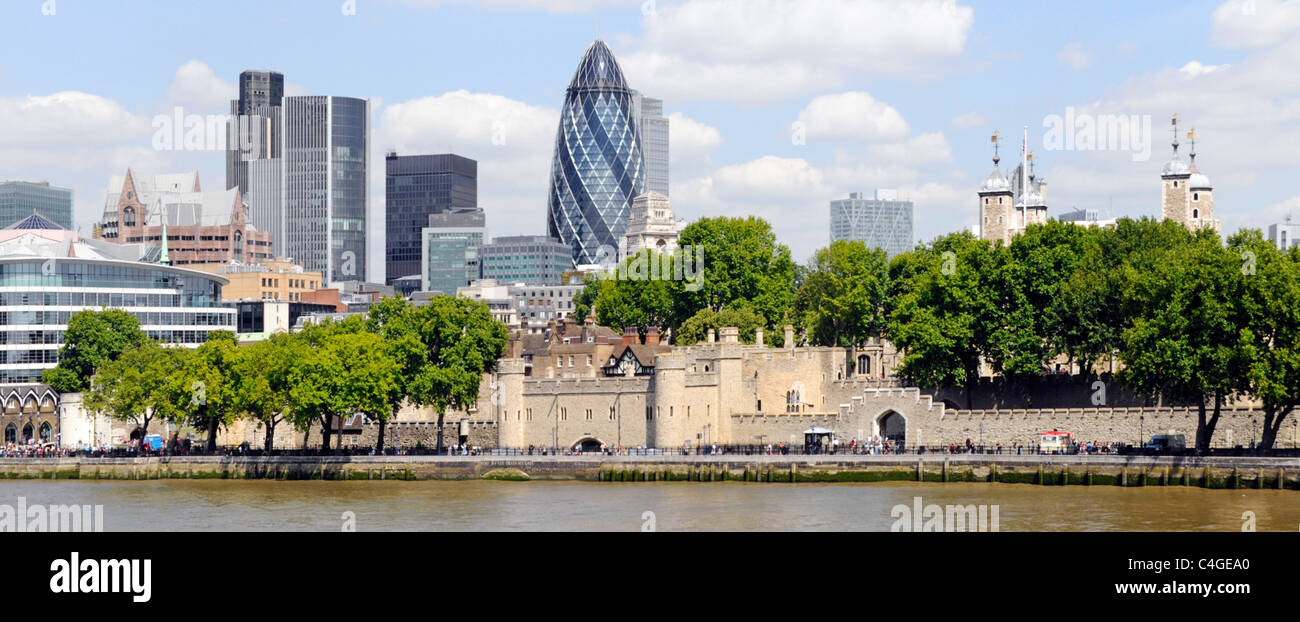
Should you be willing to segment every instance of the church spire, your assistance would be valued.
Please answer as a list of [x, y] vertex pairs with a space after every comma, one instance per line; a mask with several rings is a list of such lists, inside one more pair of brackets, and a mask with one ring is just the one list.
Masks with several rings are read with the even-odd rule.
[[166, 265], [170, 265], [168, 250], [167, 215], [165, 204], [161, 209], [162, 226], [161, 231], [161, 250], [159, 263]]

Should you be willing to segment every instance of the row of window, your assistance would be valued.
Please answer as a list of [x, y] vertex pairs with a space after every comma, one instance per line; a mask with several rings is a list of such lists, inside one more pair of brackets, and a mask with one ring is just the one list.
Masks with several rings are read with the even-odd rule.
[[[193, 312], [177, 312], [137, 312], [131, 313], [145, 326], [204, 326], [225, 327], [234, 326], [234, 313]], [[0, 326], [45, 325], [66, 326], [74, 312], [66, 311], [0, 311]]]
[[[17, 427], [11, 423], [6, 426], [4, 433], [4, 440], [5, 444], [10, 444], [25, 443], [33, 438], [33, 426], [29, 423], [23, 426], [21, 441], [19, 440]], [[48, 422], [42, 422], [39, 427], [38, 431], [40, 441], [47, 443], [52, 441], [52, 428]]]
[[65, 306], [108, 307], [118, 308], [129, 307], [175, 307], [180, 306], [181, 299], [180, 295], [162, 294], [101, 293], [70, 292], [16, 292], [12, 293], [0, 293], [0, 306]]

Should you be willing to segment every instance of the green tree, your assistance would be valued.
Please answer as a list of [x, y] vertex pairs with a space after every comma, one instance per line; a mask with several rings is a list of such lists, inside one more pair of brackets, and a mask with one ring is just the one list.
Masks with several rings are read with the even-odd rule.
[[238, 411], [235, 404], [237, 400], [238, 380], [235, 376], [236, 361], [239, 355], [236, 335], [229, 331], [214, 331], [208, 334], [208, 339], [188, 356], [182, 356], [179, 372], [169, 377], [169, 382], [174, 384], [173, 390], [183, 396], [189, 396], [180, 405], [186, 421], [196, 429], [204, 430], [206, 437], [206, 450], [216, 451], [218, 430], [233, 422]]
[[[352, 414], [360, 413], [372, 418], [387, 417], [391, 399], [397, 385], [398, 365], [386, 352], [381, 338], [376, 334], [365, 332], [353, 333], [342, 332], [325, 337], [319, 347], [313, 349], [301, 364], [294, 368], [291, 376], [290, 403], [299, 425], [305, 420], [313, 419], [321, 424], [323, 448], [328, 450], [333, 424]], [[341, 448], [341, 434], [337, 443]]]
[[467, 409], [477, 401], [483, 374], [495, 372], [509, 337], [507, 327], [493, 318], [486, 304], [458, 297], [435, 296], [426, 304], [409, 311], [424, 352], [425, 361], [417, 375], [410, 379], [409, 393], [414, 403], [434, 408], [438, 416], [438, 452], [442, 450], [442, 433], [446, 410], [451, 409]]
[[1250, 343], [1248, 332], [1244, 333], [1237, 325], [1237, 297], [1240, 293], [1242, 263], [1237, 254], [1223, 247], [1215, 231], [1201, 231], [1191, 245], [1164, 249], [1147, 273], [1135, 274], [1137, 290], [1159, 304], [1149, 304], [1124, 333], [1121, 357], [1125, 364], [1119, 375], [1124, 383], [1137, 391], [1160, 396], [1167, 400], [1195, 403], [1198, 407], [1197, 448], [1204, 451], [1210, 447], [1224, 402], [1244, 388]]
[[[663, 275], [659, 278], [650, 278], [645, 268], [651, 261], [660, 262], [661, 266], [667, 265], [666, 275], [671, 275], [676, 259], [645, 250], [626, 259], [613, 275], [588, 282], [582, 293], [575, 297], [584, 302], [592, 299], [598, 323], [617, 329], [636, 327], [643, 339], [651, 327], [673, 332], [678, 324], [674, 314], [675, 299], [683, 284]], [[587, 308], [575, 305], [575, 311], [581, 312]]]
[[[735, 304], [716, 312], [711, 309], [704, 309], [683, 323], [675, 336], [674, 341], [677, 345], [685, 346], [698, 344], [706, 341], [708, 330], [718, 331], [722, 327], [735, 327], [739, 329], [739, 337], [742, 343], [755, 343], [758, 328], [765, 328], [766, 319], [748, 306], [743, 304]], [[773, 331], [768, 331], [764, 339], [770, 344], [774, 336]]]
[[[266, 428], [264, 450], [269, 453], [274, 447], [275, 428], [285, 419], [291, 404], [290, 396], [291, 378], [295, 366], [309, 355], [310, 350], [305, 341], [295, 335], [277, 334], [264, 341], [239, 349], [234, 362], [233, 373], [237, 388], [234, 393], [233, 408], [242, 415], [260, 422]], [[309, 425], [303, 428], [300, 424], [299, 429], [305, 431]]]
[[681, 248], [702, 249], [703, 275], [690, 289], [679, 282], [680, 291], [675, 292], [674, 324], [678, 325], [705, 308], [720, 311], [730, 305], [744, 301], [764, 317], [768, 326], [780, 326], [789, 315], [794, 296], [796, 269], [789, 248], [778, 242], [770, 224], [762, 219], [751, 216], [746, 218], [717, 217], [700, 219], [687, 226], [678, 238]]
[[60, 393], [72, 393], [85, 391], [88, 382], [102, 364], [116, 359], [129, 350], [143, 345], [149, 340], [135, 317], [121, 309], [109, 309], [101, 311], [82, 311], [71, 316], [64, 337], [64, 344], [59, 351], [59, 364], [54, 368], [43, 373], [43, 381]]
[[1258, 447], [1273, 449], [1283, 424], [1300, 403], [1300, 249], [1282, 253], [1257, 230], [1244, 230], [1231, 237], [1228, 242], [1229, 252], [1237, 254], [1241, 261], [1240, 294], [1234, 297], [1239, 311], [1237, 323], [1246, 338], [1247, 390], [1261, 403], [1264, 414], [1262, 436]]
[[398, 367], [398, 373], [393, 379], [394, 386], [386, 394], [390, 399], [387, 410], [378, 416], [379, 430], [376, 451], [382, 455], [385, 447], [386, 428], [390, 419], [395, 419], [403, 404], [414, 403], [413, 382], [428, 363], [428, 352], [420, 338], [419, 325], [413, 309], [402, 297], [388, 297], [373, 305], [367, 317], [367, 324], [370, 330], [382, 338], [386, 354]]
[[837, 241], [816, 253], [795, 296], [793, 316], [813, 345], [845, 348], [846, 365], [853, 368], [852, 349], [869, 338], [882, 336], [885, 326], [885, 297], [888, 292], [888, 260], [884, 250], [868, 249], [862, 241]]
[[85, 399], [86, 408], [97, 415], [104, 415], [113, 419], [135, 423], [142, 440], [147, 433], [150, 423], [156, 420], [179, 421], [183, 415], [180, 405], [190, 397], [188, 392], [179, 393], [174, 390], [175, 384], [167, 381], [181, 365], [190, 352], [179, 348], [165, 348], [151, 342], [147, 342], [141, 346], [124, 351], [118, 358], [103, 362], [91, 381]]

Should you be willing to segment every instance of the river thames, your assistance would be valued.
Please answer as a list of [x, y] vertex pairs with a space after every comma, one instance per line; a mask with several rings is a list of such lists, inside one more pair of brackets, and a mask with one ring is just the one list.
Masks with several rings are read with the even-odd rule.
[[651, 517], [656, 531], [889, 531], [896, 520], [890, 513], [898, 505], [912, 507], [919, 496], [924, 504], [998, 506], [1001, 531], [1242, 531], [1244, 513], [1252, 512], [1258, 531], [1296, 531], [1300, 526], [1300, 492], [1268, 490], [1209, 490], [1185, 487], [1046, 486], [984, 483], [956, 484], [893, 483], [857, 484], [629, 483], [442, 481], [401, 482], [243, 481], [19, 481], [0, 482], [0, 504], [14, 505], [23, 496], [27, 505], [104, 505], [104, 531], [338, 531], [353, 517], [357, 531], [640, 531]]

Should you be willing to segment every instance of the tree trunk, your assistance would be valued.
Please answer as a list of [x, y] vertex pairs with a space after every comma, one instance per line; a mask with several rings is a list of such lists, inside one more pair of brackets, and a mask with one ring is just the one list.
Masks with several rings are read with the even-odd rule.
[[1204, 397], [1199, 401], [1198, 410], [1198, 423], [1196, 445], [1198, 452], [1205, 453], [1210, 449], [1214, 433], [1221, 414], [1222, 397], [1216, 393], [1214, 399], [1213, 413], [1207, 420], [1207, 409]]
[[1277, 437], [1286, 418], [1290, 413], [1293, 408], [1280, 409], [1275, 406], [1271, 408], [1266, 406], [1263, 427], [1262, 437], [1259, 446], [1262, 449], [1273, 449], [1276, 443]]
[[322, 429], [321, 433], [323, 442], [322, 447], [323, 454], [329, 454], [331, 450], [330, 442], [331, 438], [331, 432], [330, 428], [331, 424], [331, 416], [322, 416]]
[[437, 423], [437, 444], [436, 455], [441, 455], [443, 448], [443, 436], [444, 414], [439, 411]]
[[267, 455], [270, 455], [273, 450], [274, 432], [277, 422], [274, 417], [267, 422], [264, 449]]
[[376, 449], [377, 454], [383, 455], [385, 443], [386, 419], [380, 419], [379, 424], [378, 437]]
[[209, 417], [207, 423], [207, 451], [212, 452], [216, 451], [217, 442], [218, 420], [214, 417]]

